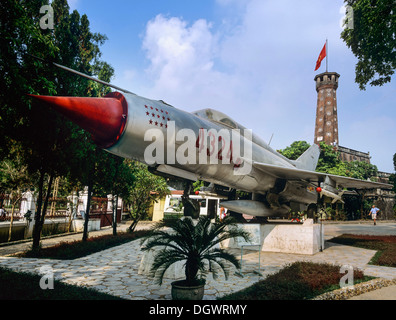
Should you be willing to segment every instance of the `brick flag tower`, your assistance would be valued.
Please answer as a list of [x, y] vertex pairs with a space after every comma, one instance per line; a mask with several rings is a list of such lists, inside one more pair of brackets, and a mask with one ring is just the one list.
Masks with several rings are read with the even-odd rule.
[[334, 72], [327, 72], [316, 75], [314, 79], [316, 83], [316, 91], [318, 92], [317, 105], [314, 143], [318, 144], [322, 141], [329, 145], [333, 145], [338, 146], [339, 142], [338, 133], [337, 103], [336, 91], [338, 87], [339, 74]]

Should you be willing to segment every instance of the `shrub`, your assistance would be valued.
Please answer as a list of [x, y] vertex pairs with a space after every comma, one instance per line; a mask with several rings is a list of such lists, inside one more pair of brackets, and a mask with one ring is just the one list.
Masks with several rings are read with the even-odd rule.
[[19, 257], [36, 258], [63, 259], [75, 259], [119, 245], [138, 239], [145, 235], [148, 231], [144, 230], [141, 230], [130, 233], [128, 232], [124, 233], [120, 233], [116, 236], [108, 235], [90, 238], [86, 241], [76, 240], [78, 241], [62, 242], [54, 246], [44, 248], [40, 248], [36, 250], [30, 250], [19, 255]]
[[[241, 291], [223, 297], [222, 299], [239, 300], [299, 300], [312, 298], [327, 291], [339, 288], [340, 279], [344, 275], [340, 272], [341, 266], [333, 265], [324, 263], [302, 262], [296, 262], [286, 266], [278, 272], [269, 276], [265, 279]], [[354, 270], [354, 280], [361, 281], [365, 279], [362, 271], [358, 270]]]

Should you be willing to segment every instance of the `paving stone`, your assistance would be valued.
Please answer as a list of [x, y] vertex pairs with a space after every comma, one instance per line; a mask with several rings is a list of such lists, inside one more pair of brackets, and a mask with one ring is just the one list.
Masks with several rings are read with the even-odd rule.
[[[154, 279], [138, 274], [139, 265], [143, 255], [140, 249], [140, 240], [129, 243], [81, 258], [74, 260], [31, 259], [0, 256], [0, 265], [16, 270], [39, 273], [41, 267], [47, 265], [52, 266], [56, 278], [68, 283], [86, 286], [131, 300], [150, 300], [171, 299], [171, 285], [172, 279], [165, 279], [162, 286], [155, 285]], [[244, 277], [240, 278], [234, 274], [235, 268], [230, 269], [229, 279], [227, 281], [221, 271], [217, 280], [213, 279], [212, 275], [208, 274], [204, 300], [211, 300], [229, 293], [245, 288], [271, 274], [279, 271], [282, 267], [295, 261], [329, 262], [342, 265], [346, 264], [363, 269], [366, 275], [372, 275], [388, 279], [396, 279], [396, 268], [390, 268], [367, 265], [376, 251], [337, 245], [326, 242], [326, 247], [324, 251], [311, 256], [268, 252], [261, 252], [260, 270], [264, 277], [260, 277], [252, 272], [258, 269], [258, 251], [244, 250], [242, 269]], [[240, 257], [240, 250], [229, 250], [237, 256]]]

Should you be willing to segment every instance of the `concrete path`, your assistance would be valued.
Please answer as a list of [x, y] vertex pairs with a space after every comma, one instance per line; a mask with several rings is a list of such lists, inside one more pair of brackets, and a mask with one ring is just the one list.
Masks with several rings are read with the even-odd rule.
[[[146, 276], [138, 274], [142, 253], [139, 240], [73, 260], [59, 260], [18, 258], [5, 255], [25, 250], [32, 244], [26, 243], [0, 247], [0, 265], [19, 271], [27, 271], [42, 274], [43, 269], [52, 271], [56, 279], [72, 284], [88, 287], [127, 299], [136, 300], [159, 300], [170, 299], [171, 283], [175, 279], [165, 279], [162, 286], [155, 285], [152, 279]], [[367, 264], [376, 251], [339, 245], [326, 241], [326, 246], [323, 251], [311, 256], [291, 254], [262, 252], [259, 266], [258, 255], [257, 251], [244, 250], [242, 271], [244, 278], [239, 277], [232, 272], [227, 281], [222, 274], [215, 280], [208, 276], [204, 299], [211, 300], [246, 287], [281, 269], [285, 265], [297, 261], [304, 261], [325, 262], [343, 265], [348, 265], [362, 269], [365, 274], [386, 279], [396, 279], [396, 268], [378, 267]], [[366, 227], [353, 224], [335, 224], [325, 225], [325, 239], [329, 240], [336, 235], [344, 233], [369, 232], [377, 232], [374, 234], [387, 234], [396, 235], [396, 223], [388, 223], [386, 224]], [[356, 297], [362, 299], [389, 299], [396, 300], [396, 286], [384, 288]], [[81, 240], [82, 234], [76, 234], [68, 236], [42, 240], [43, 246], [47, 246], [60, 241]], [[112, 232], [111, 227], [95, 232], [90, 232], [90, 236], [95, 236]], [[127, 225], [121, 224], [118, 230], [122, 231], [126, 229]], [[252, 272], [258, 271], [260, 266], [262, 277]], [[146, 228], [150, 225], [142, 224], [139, 228]], [[234, 250], [235, 255], [240, 256], [240, 251]]]

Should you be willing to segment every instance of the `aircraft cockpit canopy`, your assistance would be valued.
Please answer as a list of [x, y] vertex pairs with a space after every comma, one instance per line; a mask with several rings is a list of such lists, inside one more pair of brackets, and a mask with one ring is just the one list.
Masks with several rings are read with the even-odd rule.
[[218, 123], [224, 125], [233, 129], [245, 129], [245, 127], [244, 127], [235, 121], [225, 114], [219, 111], [212, 109], [208, 108], [208, 109], [201, 110], [194, 112], [194, 114], [202, 118], [208, 119], [209, 121]]
[[[225, 114], [219, 111], [212, 109], [208, 108], [194, 112], [192, 113], [200, 117], [227, 127], [233, 129], [240, 129], [243, 136], [244, 134], [244, 130], [247, 128], [235, 121]], [[252, 132], [251, 140], [254, 142], [275, 153], [275, 151], [269, 147], [267, 143], [258, 136]]]

